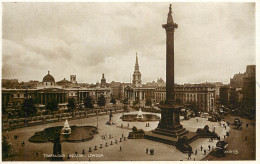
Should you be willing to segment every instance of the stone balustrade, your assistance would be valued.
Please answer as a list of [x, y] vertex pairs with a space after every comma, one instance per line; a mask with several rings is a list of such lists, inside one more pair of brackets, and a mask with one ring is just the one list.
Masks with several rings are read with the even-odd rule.
[[90, 109], [85, 109], [84, 111], [80, 111], [67, 113], [53, 114], [38, 116], [29, 117], [25, 118], [21, 118], [7, 119], [3, 120], [2, 129], [4, 131], [9, 131], [18, 128], [22, 128], [22, 127], [38, 125], [56, 122], [63, 121], [67, 119], [69, 120], [78, 119], [83, 119], [85, 118], [98, 116], [105, 115], [109, 114], [109, 111], [112, 110], [112, 113], [121, 113], [123, 112], [123, 108], [119, 107], [112, 107], [110, 108]]

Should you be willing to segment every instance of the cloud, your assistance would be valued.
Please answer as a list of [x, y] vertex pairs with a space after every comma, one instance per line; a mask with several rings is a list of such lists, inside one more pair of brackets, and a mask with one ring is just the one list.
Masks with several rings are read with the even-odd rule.
[[[64, 78], [68, 79], [70, 74], [76, 74], [79, 82], [95, 82], [101, 78], [101, 74], [105, 73], [107, 81], [117, 81], [128, 82], [134, 70], [135, 54], [138, 53], [140, 69], [144, 82], [155, 80], [160, 77], [165, 79], [166, 39], [165, 31], [161, 25], [166, 23], [169, 3], [136, 3], [3, 3], [3, 78], [18, 78], [24, 82], [32, 79], [39, 80], [50, 70], [56, 81]], [[218, 81], [229, 82], [229, 78], [238, 72], [244, 72], [247, 64], [255, 64], [255, 3], [173, 3], [173, 19], [179, 26], [175, 33], [175, 80], [179, 83], [209, 81]]]

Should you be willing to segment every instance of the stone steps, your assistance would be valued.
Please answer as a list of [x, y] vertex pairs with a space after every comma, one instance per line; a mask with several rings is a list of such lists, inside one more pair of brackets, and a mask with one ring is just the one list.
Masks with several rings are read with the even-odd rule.
[[180, 137], [188, 133], [189, 132], [185, 129], [183, 129], [177, 133], [175, 132], [168, 132], [157, 130], [153, 130], [152, 132], [154, 133], [163, 135], [177, 138], [177, 136]]

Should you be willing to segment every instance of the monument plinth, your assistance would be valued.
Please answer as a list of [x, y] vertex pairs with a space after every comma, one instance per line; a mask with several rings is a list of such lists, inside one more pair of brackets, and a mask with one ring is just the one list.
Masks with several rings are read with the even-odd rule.
[[167, 24], [162, 25], [166, 32], [166, 100], [164, 105], [158, 106], [161, 110], [161, 119], [156, 129], [149, 132], [146, 132], [145, 136], [148, 140], [149, 139], [166, 143], [171, 144], [175, 144], [178, 140], [178, 138], [183, 137], [188, 138], [186, 139], [190, 142], [196, 139], [197, 137], [196, 133], [193, 133], [186, 130], [180, 123], [180, 109], [184, 107], [179, 105], [174, 105], [175, 96], [174, 89], [174, 32], [177, 27], [178, 29], [178, 25], [173, 21], [172, 14], [172, 9], [170, 4], [169, 11], [167, 20]]

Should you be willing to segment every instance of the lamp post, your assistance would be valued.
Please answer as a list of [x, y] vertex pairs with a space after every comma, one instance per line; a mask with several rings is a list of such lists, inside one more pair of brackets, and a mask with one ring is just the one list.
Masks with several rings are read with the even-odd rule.
[[96, 111], [97, 117], [97, 128], [98, 126], [98, 110]]

